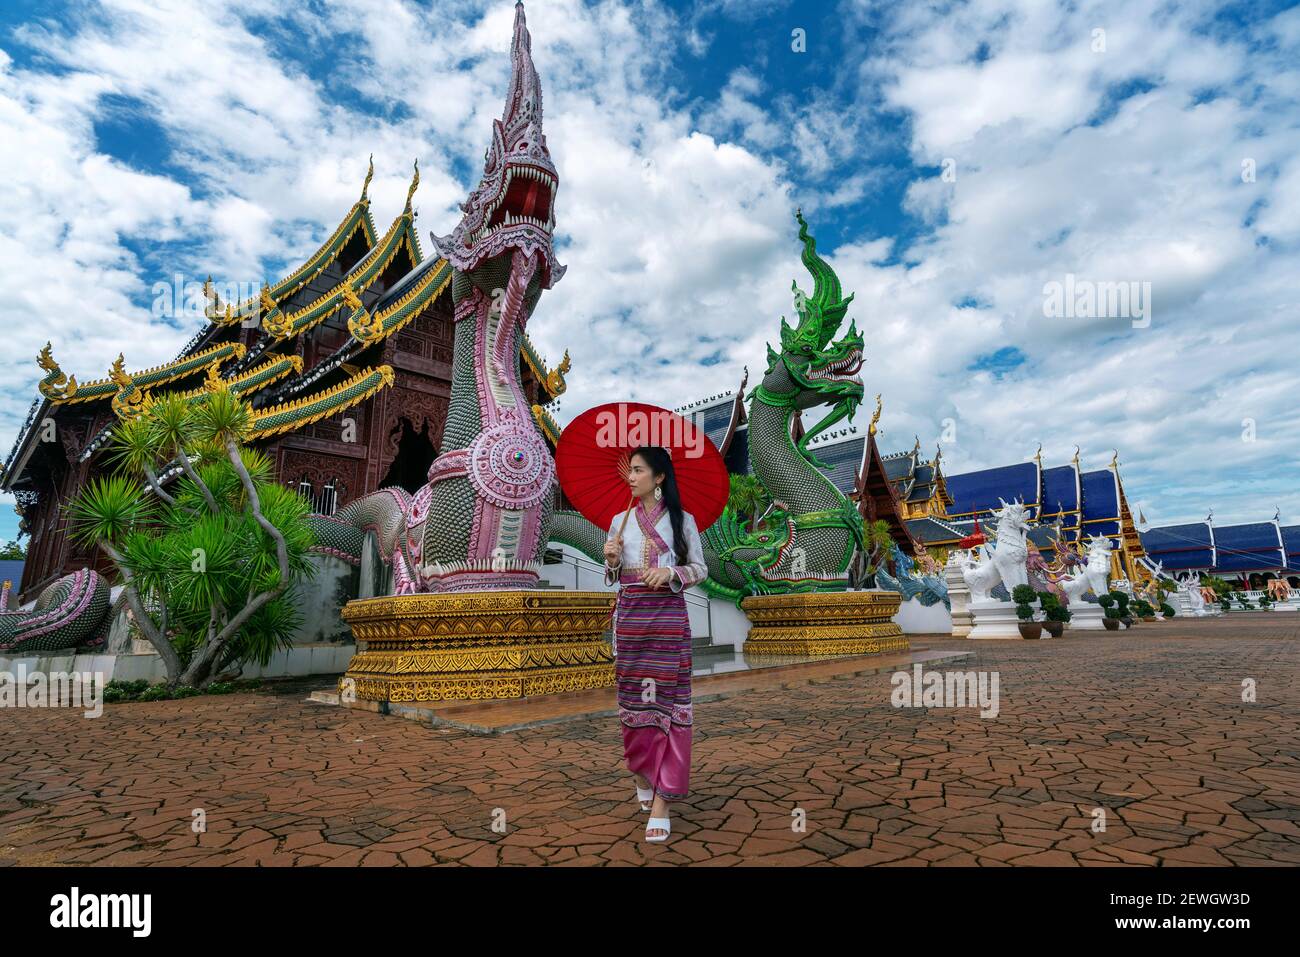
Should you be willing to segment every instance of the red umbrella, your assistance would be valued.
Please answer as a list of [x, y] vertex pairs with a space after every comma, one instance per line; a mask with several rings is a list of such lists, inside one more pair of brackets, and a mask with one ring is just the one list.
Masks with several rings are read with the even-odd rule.
[[583, 412], [563, 430], [556, 451], [556, 471], [565, 496], [583, 516], [603, 530], [608, 529], [615, 516], [629, 508], [631, 495], [626, 479], [631, 452], [640, 446], [660, 446], [669, 451], [684, 510], [692, 514], [701, 533], [716, 521], [727, 502], [730, 489], [730, 476], [721, 455], [706, 434], [690, 421], [666, 409], [644, 403], [620, 402], [601, 405]]

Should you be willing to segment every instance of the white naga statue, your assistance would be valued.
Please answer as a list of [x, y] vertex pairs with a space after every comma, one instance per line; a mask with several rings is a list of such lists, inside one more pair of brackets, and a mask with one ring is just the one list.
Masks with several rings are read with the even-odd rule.
[[1178, 586], [1178, 590], [1184, 609], [1189, 615], [1199, 617], [1207, 615], [1206, 603], [1199, 577], [1196, 573], [1189, 573], [1181, 577], [1175, 576], [1175, 580]]
[[996, 514], [996, 543], [990, 554], [988, 544], [977, 549], [978, 560], [972, 560], [968, 555], [962, 562], [962, 576], [970, 592], [972, 602], [990, 602], [990, 592], [1000, 583], [1004, 585], [1009, 596], [1016, 585], [1028, 585], [1027, 550], [1028, 519], [1025, 506], [1020, 501], [1009, 503], [999, 498], [1002, 507]]
[[1086, 565], [1074, 575], [1063, 578], [1060, 583], [1070, 603], [1081, 600], [1090, 590], [1097, 598], [1107, 593], [1111, 561], [1112, 543], [1107, 536], [1094, 536], [1090, 539], [1086, 561]]

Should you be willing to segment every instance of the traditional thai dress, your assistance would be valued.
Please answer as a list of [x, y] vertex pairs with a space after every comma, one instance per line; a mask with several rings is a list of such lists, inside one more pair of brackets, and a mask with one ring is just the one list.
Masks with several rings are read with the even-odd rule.
[[[683, 532], [687, 540], [687, 565], [676, 565], [671, 518], [662, 499], [650, 511], [638, 500], [624, 530], [621, 570], [606, 563], [606, 584], [620, 583], [614, 619], [617, 701], [627, 767], [634, 773], [645, 777], [656, 792], [672, 802], [687, 797], [693, 720], [691, 701], [692, 639], [683, 589], [703, 580], [708, 574], [696, 521], [689, 512], [683, 512]], [[667, 587], [649, 587], [641, 581], [642, 572], [651, 567], [669, 567], [674, 571]], [[615, 537], [625, 513], [617, 514], [611, 524], [608, 539]]]

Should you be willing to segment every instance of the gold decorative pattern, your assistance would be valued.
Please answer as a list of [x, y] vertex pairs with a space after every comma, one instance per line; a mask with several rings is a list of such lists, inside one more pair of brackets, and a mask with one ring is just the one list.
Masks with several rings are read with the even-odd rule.
[[296, 400], [257, 410], [253, 413], [251, 439], [260, 439], [296, 429], [347, 409], [367, 399], [382, 389], [391, 386], [394, 380], [394, 370], [386, 364], [370, 369], [366, 369], [329, 389], [304, 396]]
[[[368, 324], [358, 324], [358, 328], [364, 335], [354, 329], [349, 319], [349, 331], [360, 341], [371, 344], [395, 334], [420, 314], [420, 310], [408, 308], [415, 298], [424, 294], [429, 286], [437, 280], [437, 286], [428, 297], [425, 306], [433, 302], [449, 287], [454, 271], [447, 267], [446, 261], [440, 259], [408, 290], [397, 299], [375, 314]], [[390, 324], [390, 318], [400, 313], [405, 313], [399, 320]]]
[[238, 342], [222, 342], [164, 364], [133, 372], [125, 372], [124, 362], [119, 366], [116, 362], [108, 377], [78, 383], [73, 375], [63, 385], [61, 371], [51, 356], [49, 343], [38, 356], [38, 365], [50, 374], [40, 385], [41, 393], [54, 402], [78, 403], [112, 398], [121, 393], [124, 387], [122, 377], [139, 386], [152, 389], [206, 369], [209, 364], [222, 362], [232, 357], [241, 358], [246, 352], [245, 346]]
[[358, 699], [373, 701], [429, 701], [513, 698], [614, 685], [613, 651], [604, 638], [615, 596], [607, 593], [537, 590], [422, 594], [354, 600], [345, 605], [341, 615], [351, 628], [359, 646], [343, 679], [353, 679]]
[[546, 410], [540, 404], [534, 404], [531, 409], [535, 421], [539, 429], [543, 434], [553, 445], [557, 445], [562, 431]]
[[901, 595], [896, 592], [817, 592], [798, 594], [751, 596], [742, 600], [741, 606], [753, 625], [742, 648], [745, 654], [777, 656], [825, 656], [870, 654], [908, 650], [909, 642], [893, 619], [901, 604]]
[[71, 399], [76, 394], [78, 387], [75, 376], [68, 377], [62, 371], [52, 356], [52, 345], [48, 341], [38, 354], [37, 361], [40, 368], [50, 374], [39, 385], [40, 390], [45, 397], [53, 401], [65, 401]]

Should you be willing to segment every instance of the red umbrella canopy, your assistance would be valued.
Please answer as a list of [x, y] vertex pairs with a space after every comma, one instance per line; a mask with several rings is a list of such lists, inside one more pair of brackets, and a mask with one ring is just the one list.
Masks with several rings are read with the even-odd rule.
[[626, 479], [632, 453], [638, 446], [661, 446], [669, 452], [684, 511], [692, 514], [701, 533], [716, 521], [729, 498], [730, 476], [719, 451], [704, 432], [688, 420], [666, 409], [644, 403], [620, 402], [601, 405], [583, 412], [563, 430], [556, 451], [556, 472], [566, 497], [583, 516], [603, 530], [609, 528], [615, 516], [627, 509], [631, 492]]

